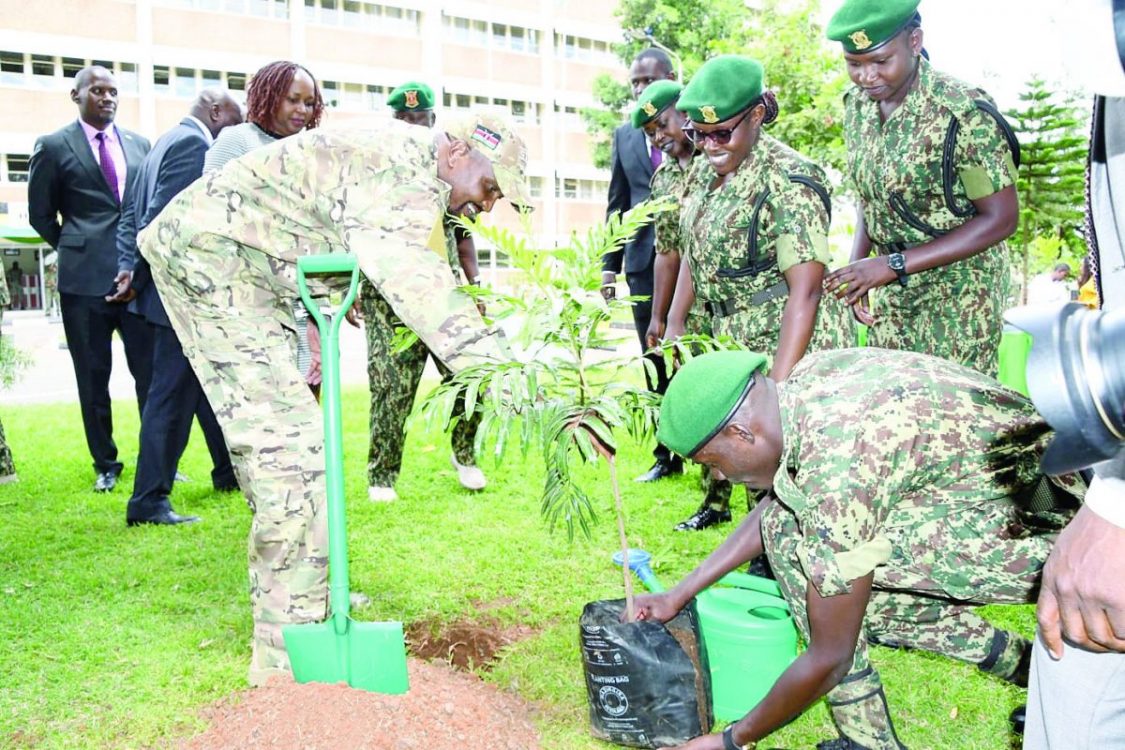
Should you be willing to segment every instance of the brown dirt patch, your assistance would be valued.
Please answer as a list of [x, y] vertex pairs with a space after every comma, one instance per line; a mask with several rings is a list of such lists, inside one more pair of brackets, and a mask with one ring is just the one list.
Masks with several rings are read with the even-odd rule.
[[429, 620], [412, 623], [406, 626], [406, 642], [411, 654], [422, 659], [442, 661], [459, 669], [472, 670], [477, 669], [488, 671], [497, 659], [499, 651], [509, 645], [533, 635], [535, 631], [530, 627], [523, 625], [504, 627], [494, 618], [489, 617], [476, 622], [460, 621], [451, 623]]
[[205, 711], [210, 727], [203, 733], [180, 743], [179, 750], [418, 750], [435, 747], [488, 748], [492, 750], [539, 750], [538, 735], [528, 718], [533, 710], [523, 701], [483, 682], [477, 677], [442, 664], [408, 660], [410, 691], [402, 696], [381, 695], [352, 689], [345, 685], [299, 684], [277, 677], [265, 687], [246, 691], [224, 700]]

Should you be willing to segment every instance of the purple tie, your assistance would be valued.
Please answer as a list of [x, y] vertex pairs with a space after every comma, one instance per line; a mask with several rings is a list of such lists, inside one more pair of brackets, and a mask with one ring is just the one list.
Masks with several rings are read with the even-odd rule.
[[99, 158], [101, 170], [116, 201], [120, 204], [120, 197], [118, 193], [118, 178], [114, 162], [109, 152], [106, 136], [104, 132], [100, 132], [95, 136], [99, 142]]
[[650, 155], [651, 163], [654, 169], [658, 168], [662, 162], [662, 158], [663, 154], [661, 150], [654, 145], [650, 146]]

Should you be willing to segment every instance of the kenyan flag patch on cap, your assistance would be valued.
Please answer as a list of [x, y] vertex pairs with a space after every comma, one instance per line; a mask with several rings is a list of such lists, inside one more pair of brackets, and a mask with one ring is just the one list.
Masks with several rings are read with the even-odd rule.
[[480, 143], [492, 150], [496, 150], [500, 144], [502, 139], [500, 134], [478, 123], [472, 135], [471, 139]]

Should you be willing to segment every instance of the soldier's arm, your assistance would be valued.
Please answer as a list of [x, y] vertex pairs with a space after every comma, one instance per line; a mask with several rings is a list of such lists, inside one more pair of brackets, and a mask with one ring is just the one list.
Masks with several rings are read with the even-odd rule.
[[53, 248], [57, 248], [61, 227], [58, 216], [60, 200], [59, 195], [58, 165], [53, 153], [48, 149], [44, 137], [36, 141], [29, 163], [28, 190], [28, 202], [29, 222], [43, 240]]
[[475, 242], [471, 234], [458, 225], [454, 230], [454, 237], [456, 241], [458, 260], [466, 281], [471, 284], [479, 283], [480, 272], [477, 252], [475, 246]]
[[345, 245], [357, 256], [361, 270], [376, 287], [405, 325], [415, 332], [441, 361], [456, 372], [478, 361], [510, 359], [510, 355], [502, 333], [486, 326], [472, 299], [458, 288], [448, 263], [442, 256], [427, 247], [428, 239], [436, 227], [440, 230], [444, 208], [434, 196], [424, 191], [405, 189], [382, 196], [394, 208], [375, 223], [344, 228], [340, 233]]

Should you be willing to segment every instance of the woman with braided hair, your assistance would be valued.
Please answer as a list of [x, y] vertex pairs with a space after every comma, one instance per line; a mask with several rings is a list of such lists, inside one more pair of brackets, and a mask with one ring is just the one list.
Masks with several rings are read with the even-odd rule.
[[[706, 313], [715, 336], [729, 336], [746, 347], [772, 356], [771, 378], [783, 381], [807, 351], [845, 346], [850, 342], [850, 321], [841, 303], [822, 294], [822, 284], [829, 258], [830, 199], [823, 170], [784, 144], [762, 132], [762, 127], [778, 117], [778, 105], [773, 93], [763, 88], [764, 69], [759, 62], [743, 56], [723, 55], [706, 62], [683, 91], [675, 106], [691, 120], [684, 130], [710, 163], [710, 171], [683, 203], [681, 222], [684, 258], [665, 336], [672, 339], [684, 331], [686, 309], [692, 305]], [[676, 527], [680, 530], [697, 530], [731, 520], [728, 500], [720, 496], [707, 499], [694, 515]]]
[[[207, 153], [204, 165], [204, 175], [219, 169], [228, 162], [264, 145], [318, 126], [324, 109], [324, 102], [317, 81], [305, 67], [290, 61], [275, 61], [264, 66], [255, 73], [247, 87], [247, 122], [223, 130]], [[294, 299], [293, 306], [297, 328], [297, 361], [299, 372], [304, 373], [310, 388], [318, 398], [321, 379], [319, 353], [319, 335], [302, 302]]]

